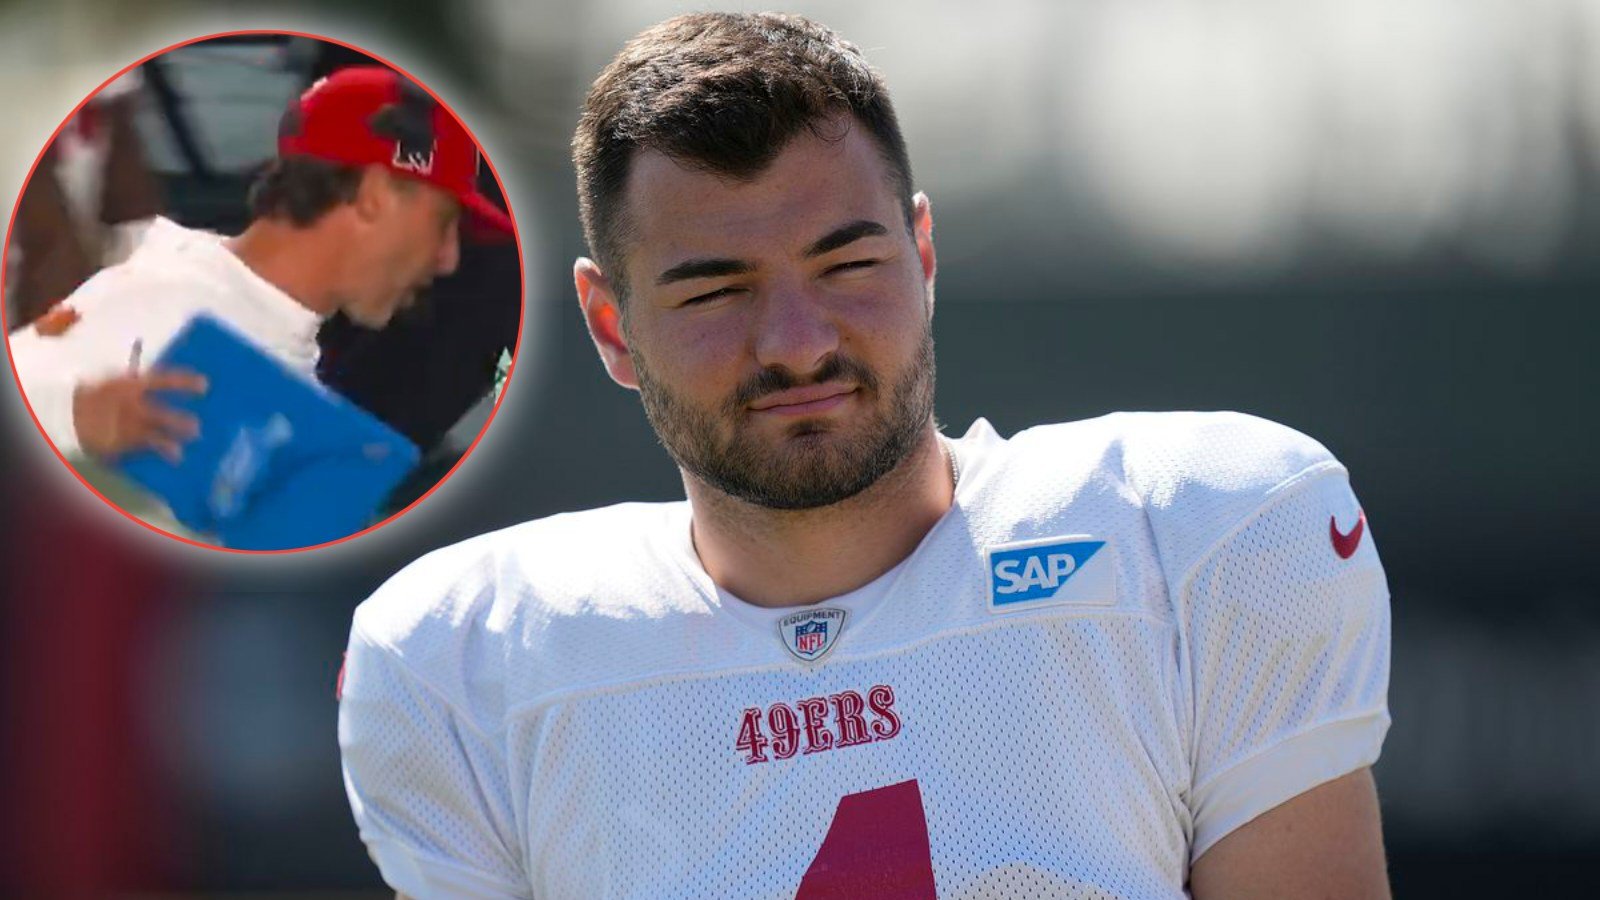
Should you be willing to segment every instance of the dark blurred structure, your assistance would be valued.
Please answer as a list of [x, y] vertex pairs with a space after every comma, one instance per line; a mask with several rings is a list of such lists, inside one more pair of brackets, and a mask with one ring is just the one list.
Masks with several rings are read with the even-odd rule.
[[[1596, 401], [1600, 389], [1600, 7], [1578, 0], [1466, 8], [1441, 0], [1168, 5], [1017, 2], [991, 4], [979, 20], [966, 5], [935, 3], [883, 14], [850, 3], [794, 3], [864, 46], [896, 92], [920, 186], [933, 196], [939, 249], [939, 417], [955, 432], [984, 415], [1002, 432], [1121, 409], [1234, 408], [1280, 420], [1320, 438], [1349, 466], [1387, 566], [1394, 598], [1393, 730], [1377, 770], [1397, 897], [1589, 896], [1600, 833], [1600, 575], [1590, 559], [1600, 526]], [[390, 573], [428, 549], [531, 517], [629, 499], [678, 499], [682, 489], [632, 397], [608, 382], [581, 327], [567, 272], [581, 246], [566, 146], [587, 81], [629, 35], [673, 10], [621, 0], [584, 5], [482, 3], [449, 22], [403, 4], [394, 19], [430, 65], [482, 90], [473, 101], [498, 114], [493, 128], [473, 126], [496, 153], [529, 244], [528, 331], [505, 406], [477, 455], [405, 521], [339, 552], [235, 567], [185, 553], [168, 561], [166, 645], [149, 695], [163, 741], [149, 754], [191, 843], [177, 879], [106, 884], [198, 890], [380, 888], [354, 834], [339, 779], [331, 688], [352, 607]], [[109, 730], [86, 706], [73, 705], [53, 727]], [[9, 514], [29, 522], [26, 503], [58, 504], [45, 481]], [[85, 506], [79, 528], [134, 528]]]

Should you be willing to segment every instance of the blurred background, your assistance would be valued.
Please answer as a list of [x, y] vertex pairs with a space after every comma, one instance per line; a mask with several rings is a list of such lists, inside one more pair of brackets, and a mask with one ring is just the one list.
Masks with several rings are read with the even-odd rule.
[[[1600, 305], [1600, 5], [1588, 0], [1221, 0], [1205, 4], [1103, 0], [877, 3], [790, 3], [842, 31], [884, 72], [898, 104], [919, 186], [934, 199], [939, 252], [939, 417], [956, 434], [981, 415], [1003, 432], [1120, 409], [1233, 408], [1279, 420], [1318, 437], [1350, 467], [1390, 574], [1395, 621], [1390, 736], [1377, 771], [1397, 897], [1587, 896], [1600, 849], [1600, 535]], [[352, 608], [389, 574], [425, 550], [535, 516], [629, 499], [679, 499], [682, 490], [637, 407], [597, 366], [571, 294], [570, 263], [582, 251], [567, 146], [587, 82], [631, 34], [691, 5], [640, 0], [345, 3], [337, 16], [304, 6], [63, 1], [0, 6], [0, 72], [11, 138], [0, 151], [0, 192], [11, 198], [63, 116], [120, 68], [176, 40], [235, 27], [307, 29], [352, 42], [405, 68], [457, 107], [498, 166], [523, 236], [527, 299], [517, 368], [491, 430], [457, 473], [402, 520], [346, 545], [285, 557], [243, 559], [181, 546], [140, 529], [87, 494], [44, 447], [13, 390], [5, 391], [3, 587], [1, 606], [0, 893], [24, 898], [271, 893], [383, 895], [354, 831], [339, 780], [333, 691]], [[232, 141], [246, 98], [226, 94], [194, 108], [210, 148]], [[169, 205], [203, 202], [176, 170], [161, 176]], [[186, 97], [223, 84], [202, 74]]]

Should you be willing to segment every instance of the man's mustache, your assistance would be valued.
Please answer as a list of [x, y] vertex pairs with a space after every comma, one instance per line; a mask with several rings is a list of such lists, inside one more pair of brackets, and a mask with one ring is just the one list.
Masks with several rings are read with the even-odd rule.
[[726, 413], [736, 414], [767, 395], [800, 387], [831, 382], [846, 382], [868, 391], [876, 391], [878, 380], [870, 368], [854, 358], [833, 353], [812, 374], [802, 377], [783, 367], [768, 367], [756, 373], [737, 387], [726, 406]]

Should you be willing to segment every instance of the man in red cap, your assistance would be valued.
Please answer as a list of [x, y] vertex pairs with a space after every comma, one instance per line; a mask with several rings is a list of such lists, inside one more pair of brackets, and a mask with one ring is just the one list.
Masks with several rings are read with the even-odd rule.
[[510, 234], [512, 220], [474, 189], [480, 159], [477, 146], [459, 120], [425, 91], [385, 67], [360, 66], [343, 69], [311, 86], [287, 111], [280, 126], [277, 158], [249, 191], [252, 222], [241, 235], [227, 238], [159, 220], [129, 261], [98, 273], [33, 326], [10, 335], [12, 357], [30, 407], [60, 452], [106, 459], [149, 447], [175, 460], [198, 429], [196, 421], [151, 399], [153, 390], [204, 392], [204, 379], [193, 373], [143, 368], [140, 361], [156, 358], [181, 327], [198, 313], [209, 313], [236, 327], [291, 369], [313, 378], [318, 355], [316, 334], [323, 319], [339, 310], [364, 327], [381, 328], [435, 278], [453, 272], [458, 265], [460, 219], [481, 232]]

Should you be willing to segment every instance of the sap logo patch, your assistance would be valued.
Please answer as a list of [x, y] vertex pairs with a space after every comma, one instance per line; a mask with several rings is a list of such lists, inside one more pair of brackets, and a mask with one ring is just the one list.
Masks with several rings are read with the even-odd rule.
[[1116, 597], [1116, 566], [1114, 549], [1107, 540], [1081, 535], [1055, 537], [995, 546], [986, 551], [986, 563], [989, 575], [991, 612], [1004, 612], [1015, 608], [1062, 604], [1097, 606], [1114, 604]]

